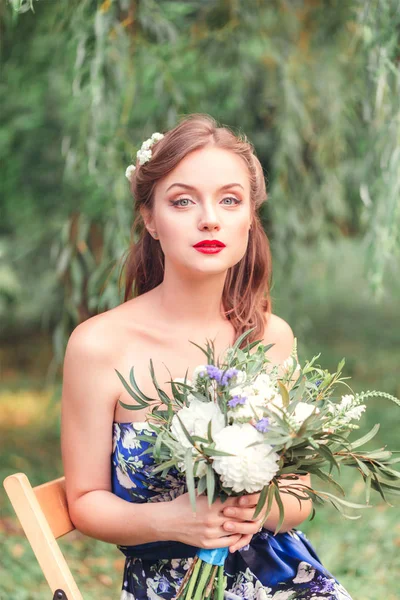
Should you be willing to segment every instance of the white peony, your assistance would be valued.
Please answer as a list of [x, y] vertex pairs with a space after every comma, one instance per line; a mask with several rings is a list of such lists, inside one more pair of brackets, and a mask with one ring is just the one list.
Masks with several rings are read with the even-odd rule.
[[202, 402], [190, 393], [188, 397], [190, 405], [181, 409], [173, 416], [171, 424], [171, 432], [180, 444], [185, 448], [192, 447], [186, 436], [178, 419], [179, 416], [190, 435], [198, 436], [207, 439], [208, 425], [211, 420], [211, 430], [213, 438], [225, 425], [225, 419], [217, 404], [210, 402]]
[[260, 491], [264, 486], [270, 482], [278, 470], [278, 463], [279, 457], [268, 444], [262, 443], [256, 446], [248, 447], [253, 442], [263, 442], [264, 436], [260, 433], [249, 423], [244, 423], [225, 427], [214, 437], [216, 449], [235, 455], [233, 456], [216, 456], [213, 460], [213, 466], [216, 472], [221, 476], [221, 480], [224, 487], [231, 488], [238, 493], [244, 491], [251, 493]]

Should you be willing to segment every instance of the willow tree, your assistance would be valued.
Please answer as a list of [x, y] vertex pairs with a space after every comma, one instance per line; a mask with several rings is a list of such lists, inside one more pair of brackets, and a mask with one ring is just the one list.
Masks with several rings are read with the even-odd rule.
[[141, 144], [154, 131], [164, 131], [174, 126], [181, 115], [196, 112], [211, 113], [218, 121], [246, 134], [254, 142], [268, 181], [269, 200], [261, 215], [273, 247], [275, 261], [287, 274], [301, 248], [319, 245], [323, 240], [351, 236], [364, 236], [370, 284], [376, 296], [382, 295], [384, 272], [399, 253], [400, 211], [400, 88], [399, 57], [400, 13], [397, 0], [290, 0], [238, 2], [231, 0], [200, 1], [72, 0], [68, 3], [25, 0], [14, 0], [1, 6], [3, 74], [8, 87], [3, 114], [5, 132], [0, 139], [5, 193], [0, 233], [4, 256], [13, 256], [13, 277], [22, 282], [20, 296], [45, 272], [49, 275], [44, 290], [53, 299], [46, 305], [56, 323], [55, 338], [61, 358], [65, 334], [79, 321], [120, 302], [117, 283], [121, 258], [129, 243], [130, 228], [133, 218], [125, 169]]

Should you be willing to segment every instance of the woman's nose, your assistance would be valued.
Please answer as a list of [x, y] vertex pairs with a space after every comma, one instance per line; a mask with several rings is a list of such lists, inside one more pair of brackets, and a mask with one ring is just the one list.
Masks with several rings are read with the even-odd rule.
[[219, 230], [220, 228], [220, 224], [215, 212], [211, 211], [206, 212], [208, 213], [203, 214], [203, 215], [199, 222], [199, 229], [202, 230]]

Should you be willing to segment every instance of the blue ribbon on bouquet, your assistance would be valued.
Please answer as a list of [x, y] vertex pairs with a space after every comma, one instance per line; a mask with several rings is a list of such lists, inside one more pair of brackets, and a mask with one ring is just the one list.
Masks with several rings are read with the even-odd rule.
[[227, 557], [229, 553], [229, 547], [222, 547], [224, 548], [210, 549], [202, 549], [202, 548], [198, 550], [197, 555], [201, 560], [209, 564], [220, 566], [223, 566]]

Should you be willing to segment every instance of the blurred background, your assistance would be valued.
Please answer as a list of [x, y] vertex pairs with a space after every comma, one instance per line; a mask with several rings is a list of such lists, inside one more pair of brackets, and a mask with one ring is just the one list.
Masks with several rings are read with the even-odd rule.
[[[128, 246], [133, 214], [125, 169], [146, 137], [175, 126], [181, 115], [202, 111], [250, 138], [263, 165], [268, 184], [269, 200], [260, 213], [274, 253], [273, 311], [289, 321], [299, 342], [300, 361], [321, 352], [320, 364], [333, 371], [342, 357], [354, 391], [376, 389], [400, 396], [400, 69], [400, 6], [398, 0], [247, 0], [167, 0], [0, 0], [2, 99], [0, 146], [1, 170], [0, 238], [0, 392], [1, 480], [14, 471], [25, 471], [34, 485], [62, 475], [59, 441], [62, 362], [67, 336], [80, 321], [123, 302], [117, 285], [121, 261]], [[389, 508], [376, 493], [372, 495], [373, 508], [356, 521], [346, 521], [332, 507], [321, 509], [315, 519], [302, 525], [323, 561], [357, 600], [395, 600], [400, 564], [399, 504]], [[2, 488], [0, 492], [1, 600], [49, 599], [48, 587]], [[85, 598], [102, 600], [119, 597], [124, 559], [115, 547], [73, 533], [60, 543]], [[398, 447], [399, 408], [382, 398], [369, 399], [370, 413], [359, 422], [364, 433], [377, 421], [382, 427], [370, 447]], [[342, 482], [353, 501], [363, 501], [363, 483], [358, 473], [350, 473]]]

